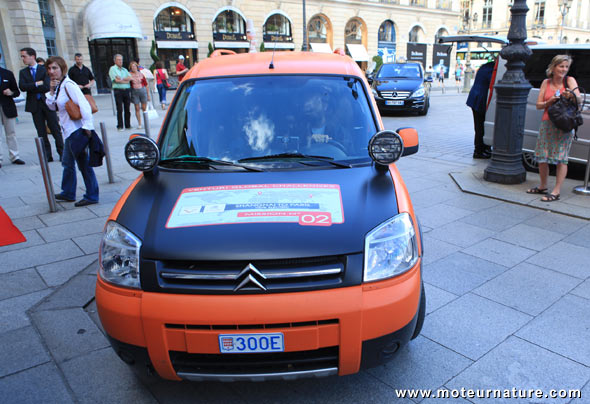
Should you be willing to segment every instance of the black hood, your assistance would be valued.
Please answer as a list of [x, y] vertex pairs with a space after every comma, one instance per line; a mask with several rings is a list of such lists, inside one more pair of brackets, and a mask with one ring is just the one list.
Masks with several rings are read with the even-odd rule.
[[[197, 260], [201, 261], [294, 258], [349, 254], [362, 252], [364, 248], [364, 237], [367, 232], [398, 212], [393, 182], [388, 172], [381, 174], [372, 166], [345, 169], [332, 168], [295, 171], [253, 172], [216, 172], [188, 171], [161, 169], [157, 175], [141, 179], [129, 196], [118, 216], [117, 221], [140, 238], [143, 243], [141, 252], [142, 258], [160, 260]], [[183, 190], [194, 188], [245, 185], [249, 184], [335, 184], [340, 188], [343, 216], [343, 223], [326, 226], [308, 226], [297, 223], [244, 223], [171, 228], [168, 221]]]
[[390, 91], [394, 90], [401, 91], [415, 91], [419, 86], [423, 84], [423, 79], [407, 78], [384, 78], [375, 80], [372, 87], [379, 91]]

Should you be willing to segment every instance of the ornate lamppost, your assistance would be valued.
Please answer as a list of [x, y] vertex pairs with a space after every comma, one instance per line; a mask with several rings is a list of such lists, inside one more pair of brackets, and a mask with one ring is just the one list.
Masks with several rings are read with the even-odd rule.
[[306, 10], [306, 1], [302, 0], [302, 7], [303, 27], [303, 43], [302, 50], [304, 51], [308, 51], [308, 38], [307, 31]]
[[560, 44], [563, 43], [563, 30], [565, 21], [565, 17], [568, 13], [571, 7], [573, 0], [559, 0], [559, 9], [562, 17], [561, 21], [560, 36]]
[[526, 108], [528, 93], [532, 87], [525, 77], [523, 70], [526, 61], [530, 56], [532, 52], [524, 42], [527, 36], [526, 27], [526, 15], [529, 9], [526, 4], [526, 0], [515, 0], [511, 10], [512, 18], [508, 34], [509, 44], [499, 53], [506, 61], [507, 70], [500, 81], [494, 87], [497, 94], [492, 157], [488, 166], [484, 171], [484, 179], [491, 182], [507, 184], [517, 184], [526, 181], [526, 172], [522, 163], [522, 148]]

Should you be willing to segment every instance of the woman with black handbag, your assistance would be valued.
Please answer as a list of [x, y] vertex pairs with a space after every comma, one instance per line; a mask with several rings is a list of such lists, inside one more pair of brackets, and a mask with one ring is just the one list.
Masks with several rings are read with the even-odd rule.
[[[74, 202], [76, 197], [77, 181], [75, 167], [77, 163], [85, 184], [86, 192], [81, 200], [74, 204], [78, 207], [99, 203], [99, 189], [96, 177], [92, 167], [90, 166], [88, 150], [85, 146], [94, 132], [93, 119], [91, 107], [84, 95], [76, 83], [67, 76], [68, 67], [64, 59], [60, 57], [50, 57], [46, 63], [48, 73], [51, 79], [50, 90], [46, 95], [46, 103], [50, 109], [58, 111], [59, 122], [64, 136], [64, 150], [62, 158], [63, 175], [62, 176], [61, 193], [54, 195], [58, 201]], [[78, 149], [82, 150], [78, 153], [73, 152]]]
[[[526, 191], [531, 194], [545, 194], [541, 200], [545, 202], [551, 202], [559, 200], [561, 186], [567, 174], [568, 157], [573, 138], [573, 132], [560, 130], [550, 119], [547, 111], [550, 106], [559, 100], [560, 96], [568, 89], [572, 89], [579, 99], [580, 95], [576, 81], [572, 76], [567, 76], [572, 60], [569, 55], [556, 55], [550, 63], [546, 71], [548, 78], [543, 81], [536, 104], [536, 108], [544, 111], [535, 148], [535, 157], [539, 165], [540, 185]], [[548, 186], [549, 164], [557, 164], [556, 183], [552, 191], [548, 194]]]

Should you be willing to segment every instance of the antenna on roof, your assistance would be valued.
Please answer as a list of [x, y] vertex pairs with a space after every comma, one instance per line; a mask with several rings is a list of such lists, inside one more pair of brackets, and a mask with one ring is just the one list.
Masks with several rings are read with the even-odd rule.
[[269, 65], [269, 69], [274, 69], [274, 57], [276, 49], [276, 40], [273, 45], [273, 51], [270, 64]]

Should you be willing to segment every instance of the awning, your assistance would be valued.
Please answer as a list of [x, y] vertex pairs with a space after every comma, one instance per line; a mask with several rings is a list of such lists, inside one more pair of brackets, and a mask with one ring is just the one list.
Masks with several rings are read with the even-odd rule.
[[365, 47], [361, 44], [348, 44], [346, 45], [351, 56], [353, 60], [360, 62], [368, 62], [369, 60], [369, 56]]
[[310, 45], [313, 52], [324, 53], [331, 53], [333, 52], [329, 44], [325, 43], [317, 43], [311, 42]]
[[138, 38], [142, 40], [143, 36], [137, 16], [131, 7], [121, 0], [93, 0], [88, 6], [85, 13], [85, 20], [87, 27], [89, 41], [106, 38]]
[[217, 49], [222, 49], [241, 48], [250, 48], [250, 42], [246, 41], [215, 41], [213, 46]]
[[160, 49], [198, 49], [198, 42], [196, 41], [167, 41], [164, 40], [160, 41], [156, 41], [157, 47]]
[[294, 43], [284, 42], [264, 42], [264, 45], [265, 49], [294, 49], [295, 47]]

